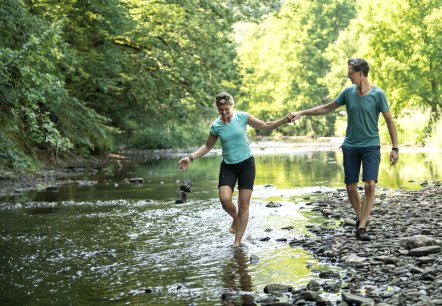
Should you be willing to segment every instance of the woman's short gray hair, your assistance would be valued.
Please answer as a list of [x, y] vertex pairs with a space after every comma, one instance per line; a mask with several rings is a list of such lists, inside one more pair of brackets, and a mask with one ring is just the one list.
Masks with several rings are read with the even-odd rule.
[[223, 105], [229, 105], [233, 106], [234, 104], [234, 100], [232, 96], [228, 93], [227, 92], [223, 92], [216, 95], [215, 99], [214, 104], [216, 107]]

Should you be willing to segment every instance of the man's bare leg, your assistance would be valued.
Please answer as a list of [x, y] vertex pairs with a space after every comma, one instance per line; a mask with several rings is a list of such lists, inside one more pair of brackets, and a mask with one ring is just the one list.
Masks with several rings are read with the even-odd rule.
[[252, 189], [239, 189], [238, 202], [238, 209], [236, 223], [236, 230], [234, 246], [240, 246], [243, 237], [248, 223], [249, 215], [249, 211], [250, 201], [252, 193]]
[[348, 197], [349, 200], [356, 214], [358, 220], [360, 220], [361, 216], [361, 201], [358, 189], [357, 183], [353, 183], [351, 184], [347, 184], [346, 186]]
[[220, 186], [219, 189], [219, 196], [223, 209], [231, 216], [233, 220], [229, 230], [230, 233], [235, 234], [237, 225], [236, 224], [236, 220], [238, 215], [236, 206], [233, 203], [233, 193], [232, 189], [228, 186]]
[[374, 205], [375, 197], [375, 184], [376, 184], [374, 180], [366, 180], [365, 183], [365, 196], [364, 200], [362, 204], [360, 218], [359, 217], [360, 223], [359, 227], [362, 228], [366, 228], [366, 224], [370, 216], [372, 209]]

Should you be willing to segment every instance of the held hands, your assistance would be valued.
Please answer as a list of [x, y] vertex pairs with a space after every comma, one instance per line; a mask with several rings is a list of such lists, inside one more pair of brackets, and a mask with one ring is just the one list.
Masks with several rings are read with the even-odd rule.
[[294, 122], [299, 119], [302, 115], [301, 116], [301, 112], [289, 112], [286, 117], [287, 118], [290, 120], [287, 122]]
[[292, 118], [290, 111], [288, 114], [287, 112], [287, 114], [283, 119], [286, 123], [290, 123]]

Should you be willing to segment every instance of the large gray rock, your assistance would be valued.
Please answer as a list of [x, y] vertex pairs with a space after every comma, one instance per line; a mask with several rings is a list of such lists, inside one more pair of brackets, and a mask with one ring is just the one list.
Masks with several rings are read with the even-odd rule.
[[421, 247], [413, 249], [410, 250], [408, 255], [413, 256], [424, 256], [426, 255], [440, 253], [441, 251], [441, 247], [439, 246], [423, 246], [425, 247]]
[[267, 284], [264, 289], [264, 293], [282, 292], [290, 292], [293, 288], [293, 287], [289, 285], [279, 284]]
[[357, 305], [361, 305], [363, 304], [368, 306], [369, 305], [375, 305], [375, 304], [374, 300], [367, 298], [363, 297], [348, 293], [342, 293], [341, 296], [343, 301], [347, 302], [349, 305], [353, 305], [353, 304]]
[[408, 250], [426, 246], [432, 246], [437, 245], [441, 246], [441, 241], [425, 235], [415, 235], [415, 236], [403, 238], [401, 242]]

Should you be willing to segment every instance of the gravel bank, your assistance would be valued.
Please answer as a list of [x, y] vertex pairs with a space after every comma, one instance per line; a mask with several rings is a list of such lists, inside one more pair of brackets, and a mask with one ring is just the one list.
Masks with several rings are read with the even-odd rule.
[[[442, 305], [442, 187], [438, 182], [418, 191], [392, 190], [378, 190], [368, 232], [372, 239], [369, 243], [355, 240], [355, 217], [344, 190], [339, 190], [332, 195], [308, 204], [311, 209], [331, 220], [323, 225], [310, 227], [311, 236], [295, 239], [289, 242], [294, 247], [302, 247], [312, 252], [318, 260], [338, 266], [343, 273], [320, 273], [320, 279], [311, 281], [308, 287], [293, 293], [294, 304], [318, 305]], [[342, 301], [333, 303], [322, 301], [315, 293], [322, 292], [341, 292]]]

